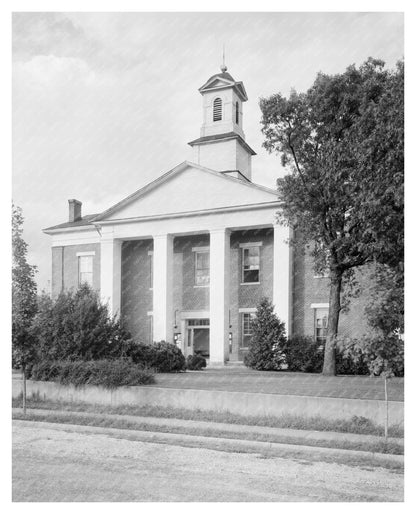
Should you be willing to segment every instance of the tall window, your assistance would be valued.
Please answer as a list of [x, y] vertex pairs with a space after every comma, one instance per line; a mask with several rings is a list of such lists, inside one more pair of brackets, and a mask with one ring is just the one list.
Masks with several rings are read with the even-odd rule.
[[316, 341], [324, 345], [326, 341], [327, 332], [328, 320], [328, 309], [324, 308], [315, 308], [315, 337]]
[[252, 246], [254, 247], [242, 248], [242, 283], [260, 283], [260, 277], [259, 273], [260, 269], [260, 246]]
[[216, 98], [213, 103], [213, 121], [221, 121], [222, 119], [222, 102], [221, 98]]
[[78, 263], [79, 285], [86, 283], [92, 286], [93, 284], [93, 255], [84, 255], [78, 257]]
[[210, 269], [210, 264], [209, 251], [195, 251], [195, 286], [204, 286], [209, 285], [210, 276], [209, 267]]
[[240, 348], [244, 349], [248, 348], [250, 339], [253, 331], [252, 326], [253, 319], [255, 318], [255, 314], [254, 312], [252, 313], [243, 313], [242, 316], [242, 329], [240, 343]]
[[236, 101], [235, 108], [235, 118], [236, 124], [239, 124], [239, 103], [240, 102]]

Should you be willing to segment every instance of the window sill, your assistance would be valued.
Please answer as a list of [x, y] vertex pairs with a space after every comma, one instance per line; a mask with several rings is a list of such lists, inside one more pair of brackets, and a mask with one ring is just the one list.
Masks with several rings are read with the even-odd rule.
[[258, 285], [261, 283], [259, 282], [241, 282], [240, 285]]
[[313, 278], [316, 279], [328, 279], [329, 277], [329, 275], [314, 275]]
[[208, 288], [211, 286], [207, 285], [195, 285], [192, 287], [197, 288]]

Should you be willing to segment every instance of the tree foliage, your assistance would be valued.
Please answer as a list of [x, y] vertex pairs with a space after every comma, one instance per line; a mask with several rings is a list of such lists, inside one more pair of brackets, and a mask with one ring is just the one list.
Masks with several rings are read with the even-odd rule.
[[98, 294], [86, 284], [82, 284], [78, 290], [63, 291], [54, 301], [47, 295], [42, 295], [39, 299], [38, 312], [33, 321], [32, 333], [37, 337], [37, 360], [93, 360], [117, 357], [121, 355], [123, 343], [130, 339], [130, 335], [121, 325], [120, 321], [110, 316], [107, 305], [101, 303]]
[[265, 149], [281, 154], [282, 165], [290, 167], [291, 173], [277, 181], [278, 194], [282, 205], [277, 217], [281, 223], [290, 223], [295, 232], [295, 244], [303, 246], [312, 240], [316, 242], [315, 261], [317, 272], [329, 267], [330, 284], [328, 332], [324, 363], [324, 374], [335, 374], [335, 343], [338, 330], [342, 286], [352, 278], [357, 267], [376, 261], [394, 267], [403, 262], [404, 246], [404, 211], [403, 206], [404, 156], [404, 66], [400, 61], [394, 71], [386, 70], [383, 62], [370, 58], [361, 67], [350, 66], [344, 73], [331, 76], [319, 73], [312, 87], [305, 93], [292, 92], [287, 99], [278, 93], [260, 101]]
[[256, 315], [252, 322], [252, 334], [249, 345], [249, 350], [244, 359], [246, 366], [259, 370], [271, 371], [280, 369], [285, 360], [283, 351], [282, 350], [286, 342], [285, 329], [284, 323], [280, 321], [274, 312], [272, 302], [267, 298], [263, 298], [260, 302], [257, 308]]
[[32, 362], [35, 354], [36, 341], [31, 331], [31, 325], [37, 309], [37, 286], [34, 278], [37, 270], [36, 266], [32, 265], [27, 262], [27, 256], [28, 246], [23, 237], [23, 224], [24, 220], [21, 208], [14, 205], [12, 207], [12, 349], [13, 365], [22, 367], [23, 369]]
[[375, 269], [372, 278], [372, 285], [370, 289], [370, 300], [365, 309], [368, 322], [371, 327], [382, 335], [388, 338], [394, 335], [398, 336], [404, 333], [404, 274], [401, 266], [392, 267], [378, 264]]

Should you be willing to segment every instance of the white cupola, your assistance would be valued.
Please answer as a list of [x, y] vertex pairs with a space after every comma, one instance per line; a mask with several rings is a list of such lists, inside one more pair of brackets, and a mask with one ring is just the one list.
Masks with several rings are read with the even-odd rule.
[[202, 96], [203, 108], [203, 121], [199, 138], [189, 143], [194, 149], [194, 155], [193, 159], [197, 164], [244, 179], [251, 180], [251, 156], [256, 154], [245, 141], [245, 136], [243, 130], [243, 104], [248, 98], [243, 83], [235, 81], [227, 71], [227, 67], [223, 65], [220, 73], [212, 76], [199, 90]]

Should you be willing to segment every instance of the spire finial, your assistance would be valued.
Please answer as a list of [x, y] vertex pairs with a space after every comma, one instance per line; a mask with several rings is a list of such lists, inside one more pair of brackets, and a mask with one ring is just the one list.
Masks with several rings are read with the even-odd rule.
[[227, 71], [227, 66], [225, 64], [225, 44], [223, 44], [223, 62], [221, 67], [220, 68], [221, 72], [223, 73]]

